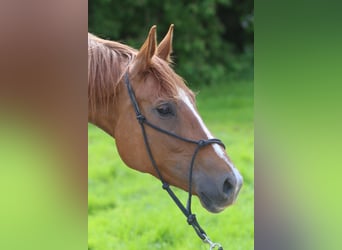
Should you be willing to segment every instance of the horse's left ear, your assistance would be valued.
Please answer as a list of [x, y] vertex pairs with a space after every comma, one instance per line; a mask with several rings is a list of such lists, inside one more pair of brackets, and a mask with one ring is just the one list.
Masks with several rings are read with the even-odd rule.
[[158, 46], [157, 51], [157, 56], [166, 61], [170, 63], [172, 62], [170, 55], [171, 55], [172, 51], [172, 44], [173, 36], [174, 24], [171, 24], [167, 34]]
[[147, 38], [142, 46], [139, 51], [136, 58], [139, 62], [139, 65], [143, 67], [143, 69], [145, 69], [149, 67], [151, 63], [151, 60], [157, 48], [156, 29], [156, 25], [153, 25], [150, 30]]

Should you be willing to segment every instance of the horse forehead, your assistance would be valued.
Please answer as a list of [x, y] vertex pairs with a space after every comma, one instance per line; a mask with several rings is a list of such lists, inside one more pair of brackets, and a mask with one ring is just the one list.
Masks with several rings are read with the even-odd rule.
[[190, 94], [191, 92], [190, 90], [181, 88], [182, 87], [177, 87], [177, 94], [176, 98], [182, 101], [193, 111], [194, 107], [194, 101], [192, 95]]
[[[171, 77], [164, 76], [152, 71], [139, 79], [141, 83], [139, 87], [139, 92], [146, 96], [150, 99], [154, 97], [156, 98], [173, 99], [184, 99], [186, 94], [192, 92], [188, 89], [183, 89], [184, 87], [181, 78], [173, 76]], [[189, 98], [192, 100], [192, 97]]]

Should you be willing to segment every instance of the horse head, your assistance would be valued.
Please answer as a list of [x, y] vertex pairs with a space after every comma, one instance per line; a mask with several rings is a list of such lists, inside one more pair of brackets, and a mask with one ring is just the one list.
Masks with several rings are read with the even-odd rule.
[[[131, 86], [134, 91], [135, 98], [141, 113], [150, 123], [163, 130], [178, 136], [192, 141], [209, 140], [214, 138], [204, 123], [197, 110], [194, 93], [187, 87], [184, 81], [172, 68], [171, 55], [172, 51], [173, 25], [171, 25], [168, 32], [161, 43], [157, 46], [156, 31], [156, 26], [152, 27], [145, 41], [139, 51], [131, 50], [132, 56], [121, 64], [119, 77], [116, 86], [115, 100], [112, 107], [106, 108], [111, 112], [101, 112], [101, 118], [94, 116], [91, 121], [111, 134], [115, 139], [119, 154], [124, 162], [130, 167], [141, 172], [149, 173], [159, 178], [147, 151], [146, 145], [140, 125], [136, 118], [136, 112], [124, 83], [124, 74], [128, 75]], [[191, 192], [199, 197], [202, 205], [210, 212], [220, 212], [235, 201], [243, 182], [241, 176], [220, 144], [212, 143], [200, 149], [194, 161], [191, 182]], [[146, 125], [146, 136], [155, 162], [165, 181], [170, 184], [189, 192], [189, 171], [190, 163], [197, 145], [184, 140], [180, 140]]]

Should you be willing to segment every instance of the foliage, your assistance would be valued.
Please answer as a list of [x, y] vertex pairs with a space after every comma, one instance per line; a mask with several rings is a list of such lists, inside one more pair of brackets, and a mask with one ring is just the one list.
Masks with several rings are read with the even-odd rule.
[[152, 25], [157, 24], [159, 41], [163, 38], [171, 23], [175, 23], [174, 48], [174, 60], [176, 64], [176, 71], [191, 84], [208, 84], [238, 75], [245, 74], [250, 78], [252, 77], [253, 59], [253, 0], [206, 0], [188, 1], [182, 0], [178, 1], [168, 0], [163, 1], [155, 0], [129, 0], [125, 1], [111, 0], [89, 0], [89, 31], [102, 37], [123, 42], [138, 49], [146, 37], [149, 29]]
[[[115, 148], [113, 139], [96, 127], [89, 125], [88, 134], [89, 167], [88, 192], [88, 250], [121, 249], [125, 250], [164, 249], [173, 249], [177, 250], [190, 249], [208, 249], [208, 246], [203, 244], [186, 222], [185, 218], [162, 188], [159, 180], [149, 175], [134, 171], [123, 164]], [[253, 136], [253, 83], [249, 81], [240, 81], [235, 83], [227, 84], [223, 82], [213, 84], [209, 87], [202, 86], [198, 95], [198, 107], [204, 121], [213, 134], [224, 141], [228, 149], [228, 153], [244, 178], [244, 184], [235, 205], [218, 214], [211, 214], [201, 207], [198, 199], [194, 197], [193, 211], [197, 214], [197, 218], [212, 240], [220, 242], [226, 248], [233, 250], [250, 250], [254, 249], [253, 237], [254, 233], [253, 219], [254, 215], [253, 200], [254, 184], [253, 153], [254, 149]], [[176, 193], [185, 201], [186, 193], [175, 188]]]

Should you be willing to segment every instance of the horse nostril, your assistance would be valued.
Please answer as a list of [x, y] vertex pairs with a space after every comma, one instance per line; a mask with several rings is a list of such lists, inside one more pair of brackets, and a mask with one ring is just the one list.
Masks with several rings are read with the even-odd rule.
[[227, 195], [228, 196], [230, 196], [231, 193], [234, 189], [234, 185], [230, 182], [229, 178], [226, 178], [223, 184], [223, 193]]

